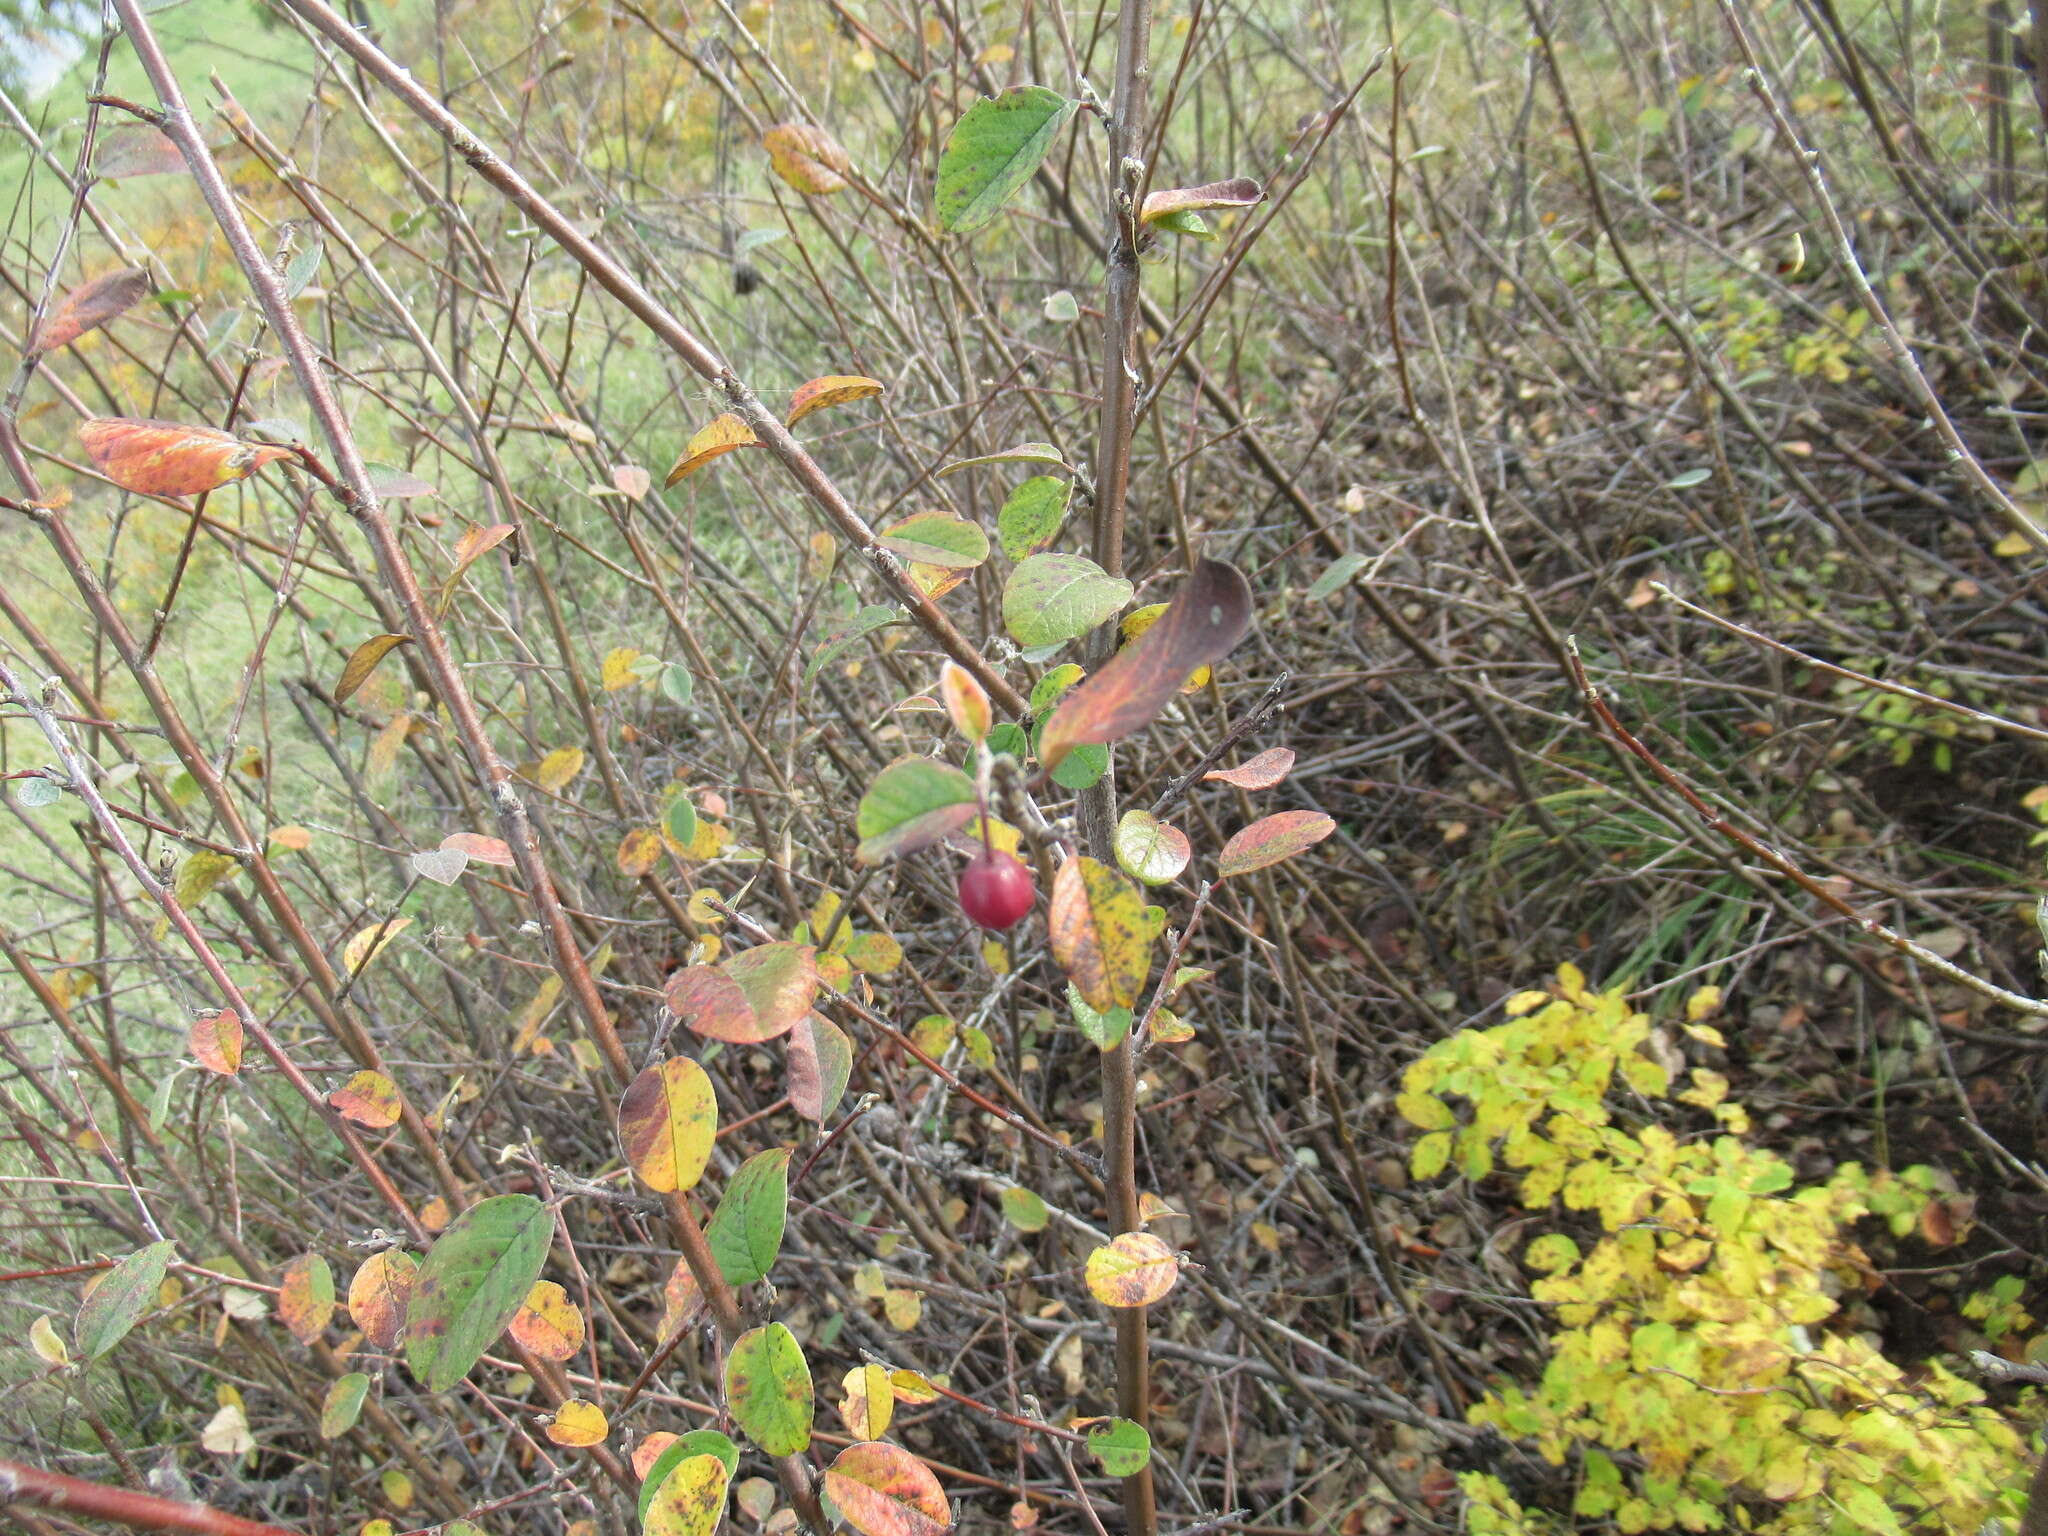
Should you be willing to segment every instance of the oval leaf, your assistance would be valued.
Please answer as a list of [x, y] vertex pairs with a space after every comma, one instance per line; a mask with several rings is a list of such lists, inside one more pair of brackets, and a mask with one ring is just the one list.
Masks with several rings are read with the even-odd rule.
[[1202, 558], [1188, 581], [1160, 617], [1077, 688], [1064, 697], [1041, 734], [1038, 750], [1042, 762], [1051, 769], [1077, 745], [1116, 742], [1152, 721], [1197, 669], [1220, 660], [1239, 643], [1249, 626], [1252, 606], [1249, 584], [1234, 566]]
[[1050, 465], [1064, 469], [1069, 468], [1059, 449], [1052, 444], [1032, 441], [993, 453], [959, 460], [945, 466], [936, 472], [935, 478], [941, 478], [967, 468], [1002, 463], [1018, 462]]
[[80, 1305], [72, 1334], [81, 1354], [89, 1361], [105, 1354], [125, 1337], [156, 1298], [175, 1249], [175, 1243], [167, 1240], [149, 1245], [119, 1260]]
[[1087, 1434], [1089, 1448], [1109, 1475], [1120, 1477], [1135, 1476], [1149, 1464], [1152, 1445], [1148, 1431], [1134, 1420], [1111, 1418], [1091, 1427]]
[[978, 524], [941, 509], [914, 514], [879, 531], [878, 542], [901, 558], [951, 570], [973, 569], [986, 561], [991, 549], [986, 531]]
[[461, 1380], [517, 1313], [544, 1265], [553, 1234], [554, 1216], [539, 1200], [527, 1195], [504, 1195], [487, 1198], [462, 1213], [437, 1240], [418, 1270], [406, 1313], [406, 1362], [414, 1377], [431, 1391], [445, 1391]]
[[105, 273], [68, 292], [43, 320], [29, 341], [29, 351], [46, 352], [67, 345], [85, 333], [103, 326], [149, 294], [152, 280], [145, 268], [125, 268]]
[[337, 705], [345, 702], [361, 688], [384, 657], [398, 646], [411, 643], [411, 637], [403, 634], [379, 634], [359, 644], [348, 657], [334, 691], [333, 702]]
[[723, 1277], [734, 1286], [764, 1279], [778, 1256], [786, 1224], [788, 1200], [787, 1170], [793, 1149], [783, 1148], [766, 1151], [747, 1159], [731, 1177], [717, 1210], [704, 1232]]
[[1041, 165], [1058, 134], [1077, 110], [1079, 103], [1043, 86], [1019, 86], [977, 101], [955, 124], [939, 161], [934, 196], [937, 224], [943, 232], [967, 234], [988, 224]]
[[459, 832], [444, 837], [439, 846], [444, 850], [461, 852], [471, 861], [508, 869], [516, 867], [516, 860], [508, 844], [497, 838], [475, 833]]
[[846, 152], [829, 133], [813, 125], [793, 122], [776, 125], [763, 133], [762, 144], [769, 154], [772, 169], [786, 184], [807, 195], [827, 195], [844, 187], [851, 165]]
[[282, 1272], [278, 1306], [279, 1318], [298, 1343], [309, 1346], [323, 1334], [335, 1306], [336, 1296], [331, 1269], [323, 1255], [310, 1252], [291, 1260]]
[[1263, 200], [1265, 194], [1259, 183], [1248, 177], [1183, 188], [1156, 190], [1146, 194], [1139, 217], [1146, 222], [1156, 222], [1174, 214], [1216, 209], [1239, 209], [1254, 206]]
[[555, 1444], [573, 1448], [588, 1448], [602, 1443], [608, 1437], [609, 1427], [607, 1417], [598, 1405], [586, 1400], [572, 1398], [564, 1401], [556, 1408], [554, 1417], [546, 1429], [547, 1438]]
[[1126, 873], [1147, 885], [1160, 885], [1174, 880], [1187, 866], [1191, 857], [1191, 845], [1186, 834], [1143, 810], [1134, 809], [1125, 813], [1119, 821], [1114, 840], [1116, 859]]
[[357, 1421], [370, 1384], [370, 1376], [361, 1372], [351, 1372], [333, 1380], [324, 1399], [319, 1422], [319, 1433], [322, 1439], [334, 1439], [348, 1432]]
[[1295, 761], [1295, 752], [1286, 748], [1274, 748], [1260, 753], [1234, 768], [1211, 770], [1203, 775], [1205, 781], [1223, 782], [1245, 790], [1258, 790], [1272, 787], [1283, 781], [1291, 770]]
[[885, 767], [864, 792], [856, 811], [856, 831], [861, 840], [856, 854], [861, 862], [871, 864], [939, 841], [975, 817], [978, 802], [974, 779], [958, 768], [929, 759], [912, 757], [897, 760]]
[[771, 1457], [798, 1454], [810, 1445], [814, 1406], [812, 1378], [802, 1351], [791, 1331], [779, 1321], [747, 1332], [734, 1342], [726, 1362], [724, 1377], [726, 1405], [736, 1424]]
[[388, 1249], [372, 1255], [359, 1267], [351, 1281], [347, 1301], [349, 1315], [371, 1345], [380, 1350], [391, 1350], [399, 1339], [419, 1265], [412, 1255], [400, 1249]]
[[1097, 861], [1083, 856], [1068, 860], [1055, 875], [1049, 921], [1053, 955], [1083, 1000], [1096, 1011], [1133, 1008], [1149, 971], [1152, 926], [1146, 920], [1144, 899], [1130, 879]]
[[650, 1189], [663, 1193], [691, 1189], [700, 1179], [716, 1137], [717, 1113], [714, 1089], [702, 1067], [692, 1059], [676, 1057], [646, 1069], [635, 1078], [621, 1101], [618, 1120], [620, 1137], [633, 1170]]
[[825, 1489], [849, 1524], [866, 1536], [936, 1536], [952, 1527], [952, 1512], [942, 1486], [927, 1466], [912, 1453], [887, 1443], [871, 1441], [847, 1446], [825, 1471]]
[[750, 427], [738, 415], [727, 413], [719, 416], [693, 436], [664, 480], [665, 487], [672, 487], [717, 457], [739, 448], [758, 444], [758, 440]]
[[663, 1474], [657, 1461], [658, 1483], [651, 1477], [652, 1495], [643, 1492], [642, 1523], [643, 1536], [713, 1536], [725, 1515], [730, 1470], [718, 1455], [699, 1453], [681, 1457]]
[[997, 516], [998, 537], [1003, 553], [1013, 561], [1020, 561], [1047, 548], [1058, 534], [1065, 518], [1072, 491], [1072, 481], [1058, 476], [1040, 475], [1025, 479], [1010, 492]]
[[717, 967], [692, 966], [670, 977], [665, 994], [671, 1009], [693, 1032], [734, 1043], [759, 1043], [788, 1033], [810, 1010], [818, 985], [816, 954], [813, 946], [782, 940], [741, 952]]
[[584, 1316], [561, 1285], [542, 1279], [534, 1284], [509, 1324], [510, 1335], [520, 1346], [542, 1359], [558, 1363], [568, 1360], [582, 1346], [586, 1333]]
[[1330, 836], [1335, 829], [1334, 820], [1325, 813], [1296, 810], [1271, 815], [1244, 828], [1230, 838], [1219, 855], [1219, 877], [1227, 877], [1261, 869], [1292, 857]]
[[1064, 553], [1031, 555], [1015, 568], [1006, 583], [1002, 603], [1004, 624], [1013, 639], [1028, 651], [1051, 647], [1079, 637], [1112, 618], [1129, 600], [1133, 591], [1130, 581], [1108, 575], [1100, 566], [1085, 557]]
[[886, 1433], [892, 1418], [895, 1398], [888, 1371], [885, 1367], [870, 1362], [850, 1369], [843, 1378], [839, 1413], [856, 1440], [873, 1440]]
[[293, 456], [289, 448], [245, 443], [234, 435], [209, 427], [145, 419], [97, 418], [81, 423], [77, 430], [89, 456], [101, 473], [122, 489], [150, 496], [181, 496], [199, 494], [242, 479], [271, 462]]
[[188, 1046], [195, 1060], [208, 1071], [221, 1075], [235, 1075], [239, 1070], [243, 1054], [244, 1032], [239, 1015], [231, 1008], [204, 1013], [195, 1019], [188, 1032]]
[[792, 427], [813, 412], [879, 395], [884, 387], [880, 381], [864, 376], [825, 376], [808, 381], [794, 392], [787, 408], [785, 424]]
[[398, 1089], [389, 1077], [373, 1070], [365, 1069], [354, 1074], [345, 1084], [328, 1094], [328, 1103], [345, 1119], [366, 1129], [383, 1130], [396, 1123], [400, 1117], [402, 1104]]
[[788, 1095], [796, 1114], [820, 1124], [842, 1100], [850, 1075], [853, 1057], [851, 1041], [844, 1031], [823, 1015], [813, 1011], [793, 1029], [787, 1045]]
[[1085, 1274], [1089, 1291], [1104, 1305], [1117, 1308], [1141, 1307], [1158, 1301], [1172, 1290], [1180, 1275], [1177, 1256], [1160, 1238], [1147, 1232], [1127, 1232], [1093, 1251], [1087, 1260]]

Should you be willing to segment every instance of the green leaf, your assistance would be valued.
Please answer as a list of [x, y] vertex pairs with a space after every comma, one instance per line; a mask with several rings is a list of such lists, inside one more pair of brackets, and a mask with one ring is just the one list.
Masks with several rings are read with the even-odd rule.
[[74, 1339], [82, 1356], [89, 1361], [104, 1355], [132, 1330], [146, 1309], [154, 1304], [168, 1266], [177, 1248], [167, 1239], [145, 1247], [119, 1260], [81, 1304], [74, 1325]]
[[999, 1198], [1004, 1217], [1014, 1226], [1023, 1232], [1036, 1232], [1045, 1228], [1049, 1220], [1049, 1212], [1043, 1199], [1034, 1192], [1019, 1186], [1010, 1186], [1002, 1191]]
[[1453, 1148], [1452, 1137], [1448, 1132], [1436, 1131], [1425, 1135], [1418, 1140], [1411, 1155], [1411, 1176], [1418, 1180], [1434, 1177], [1447, 1166]]
[[1067, 989], [1067, 998], [1077, 1026], [1085, 1036], [1101, 1050], [1108, 1050], [1119, 1044], [1129, 1032], [1134, 1020], [1131, 1009], [1119, 1006], [1103, 1011], [1096, 1010], [1081, 995], [1071, 982]]
[[725, 1514], [731, 1469], [720, 1454], [701, 1453], [680, 1458], [658, 1482], [652, 1476], [643, 1484], [641, 1514], [643, 1536], [714, 1536]]
[[714, 1257], [727, 1281], [736, 1286], [763, 1279], [772, 1267], [781, 1246], [787, 1217], [788, 1195], [787, 1169], [793, 1150], [781, 1147], [748, 1158], [733, 1175], [705, 1234]]
[[16, 803], [25, 808], [39, 808], [55, 803], [62, 798], [63, 788], [52, 779], [39, 776], [20, 781], [15, 793]]
[[[1160, 885], [1172, 881], [1187, 867], [1191, 857], [1191, 844], [1185, 833], [1140, 808], [1123, 813], [1114, 835], [1114, 849], [1118, 863], [1127, 874], [1147, 885]], [[1082, 747], [1073, 754], [1076, 759], [1087, 749]]]
[[1371, 556], [1354, 552], [1340, 557], [1321, 573], [1308, 589], [1308, 597], [1312, 600], [1326, 599], [1347, 586], [1355, 575], [1369, 563]]
[[878, 543], [903, 559], [947, 569], [971, 569], [985, 563], [991, 549], [986, 531], [978, 524], [941, 509], [911, 515], [879, 531]]
[[1079, 103], [1043, 86], [1019, 86], [977, 101], [955, 124], [939, 162], [934, 198], [938, 226], [942, 231], [965, 235], [988, 224], [1045, 160], [1057, 135], [1077, 110]]
[[1106, 1473], [1118, 1477], [1131, 1477], [1142, 1471], [1149, 1464], [1151, 1445], [1149, 1434], [1143, 1426], [1129, 1419], [1111, 1418], [1089, 1429], [1087, 1435], [1089, 1449], [1098, 1459]]
[[904, 611], [898, 607], [878, 604], [862, 607], [848, 625], [819, 648], [807, 666], [803, 678], [804, 685], [808, 686], [822, 669], [867, 635], [904, 619]]
[[1111, 618], [1130, 601], [1133, 590], [1130, 581], [1108, 575], [1095, 562], [1074, 554], [1050, 553], [1031, 556], [1020, 563], [1008, 578], [1003, 595], [1003, 619], [1009, 634], [1023, 647], [1031, 651], [1056, 646], [1085, 634]]
[[1053, 769], [1050, 776], [1054, 782], [1065, 788], [1077, 791], [1088, 788], [1098, 782], [1108, 770], [1110, 759], [1110, 748], [1104, 745], [1090, 744], [1071, 748]]
[[694, 804], [686, 792], [679, 792], [671, 801], [664, 814], [664, 827], [668, 836], [677, 843], [687, 848], [694, 840], [697, 832], [698, 822]]
[[332, 1381], [324, 1401], [319, 1422], [319, 1433], [322, 1439], [334, 1439], [348, 1432], [357, 1421], [370, 1383], [369, 1375], [359, 1372], [350, 1372]]
[[692, 702], [694, 695], [694, 675], [680, 663], [670, 663], [663, 667], [660, 676], [659, 686], [663, 694], [678, 706], [687, 708]]
[[727, 1407], [737, 1425], [771, 1457], [798, 1454], [810, 1445], [814, 1406], [812, 1378], [802, 1351], [791, 1331], [779, 1321], [747, 1332], [735, 1341], [727, 1358], [724, 1379]]
[[992, 755], [1006, 755], [1020, 759], [1028, 755], [1030, 744], [1023, 727], [1015, 722], [1006, 721], [997, 723], [991, 730], [985, 744]]
[[1207, 240], [1216, 239], [1216, 234], [1201, 213], [1192, 209], [1178, 209], [1160, 215], [1149, 221], [1152, 227], [1162, 231]]
[[515, 1315], [545, 1264], [554, 1229], [554, 1216], [542, 1202], [527, 1194], [489, 1197], [461, 1214], [438, 1239], [417, 1272], [406, 1312], [406, 1362], [414, 1377], [431, 1391], [444, 1391], [460, 1382]]
[[1072, 491], [1071, 481], [1058, 476], [1040, 475], [1025, 479], [1010, 492], [997, 516], [998, 537], [1004, 555], [1016, 562], [1046, 548], [1056, 537], [1064, 521]]
[[1064, 469], [1068, 467], [1059, 449], [1052, 444], [1034, 441], [1029, 441], [992, 453], [959, 460], [945, 466], [936, 472], [935, 478], [943, 478], [958, 471], [972, 467], [1015, 462], [1044, 464]]
[[1082, 667], [1073, 663], [1065, 663], [1048, 669], [1033, 686], [1027, 702], [1032, 716], [1043, 716], [1068, 689], [1085, 675]]
[[937, 842], [973, 818], [978, 804], [974, 780], [960, 769], [930, 759], [911, 757], [897, 760], [883, 769], [864, 793], [856, 811], [856, 832], [861, 840], [856, 854], [861, 862], [870, 864]]
[[644, 1528], [648, 1526], [649, 1509], [658, 1489], [679, 1464], [692, 1457], [709, 1455], [717, 1458], [724, 1467], [728, 1477], [736, 1475], [739, 1458], [739, 1449], [727, 1435], [715, 1430], [699, 1429], [684, 1433], [662, 1450], [643, 1480], [638, 1498], [638, 1514]]

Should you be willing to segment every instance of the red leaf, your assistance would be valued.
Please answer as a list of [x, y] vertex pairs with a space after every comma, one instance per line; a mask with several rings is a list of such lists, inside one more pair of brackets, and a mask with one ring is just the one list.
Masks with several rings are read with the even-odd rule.
[[30, 341], [30, 351], [47, 352], [66, 345], [85, 333], [104, 325], [149, 294], [152, 280], [145, 268], [126, 268], [103, 274], [70, 291], [43, 321]]
[[1114, 742], [1143, 727], [1157, 716], [1195, 669], [1218, 661], [1235, 647], [1249, 626], [1252, 608], [1249, 585], [1241, 573], [1226, 563], [1202, 559], [1164, 614], [1140, 636], [1062, 700], [1042, 731], [1039, 759], [1049, 772], [1078, 744]]
[[229, 433], [210, 427], [144, 419], [96, 418], [82, 423], [77, 430], [91, 460], [107, 478], [125, 490], [152, 496], [179, 496], [200, 494], [244, 478], [271, 462], [292, 457], [290, 448], [246, 443]]
[[1229, 839], [1218, 858], [1220, 878], [1250, 872], [1288, 859], [1328, 837], [1335, 829], [1335, 821], [1325, 813], [1297, 810], [1271, 815], [1244, 828]]
[[463, 852], [471, 861], [505, 868], [516, 868], [516, 861], [508, 844], [500, 839], [479, 834], [462, 832], [446, 835], [439, 845], [442, 849]]
[[1283, 781], [1291, 770], [1295, 761], [1295, 752], [1286, 748], [1275, 748], [1258, 754], [1235, 768], [1211, 770], [1203, 775], [1206, 781], [1222, 782], [1247, 790], [1257, 790], [1272, 787]]

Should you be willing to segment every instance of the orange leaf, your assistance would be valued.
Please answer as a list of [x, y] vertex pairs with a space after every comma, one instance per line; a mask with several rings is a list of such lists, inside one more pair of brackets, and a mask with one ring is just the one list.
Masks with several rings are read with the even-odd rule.
[[306, 1253], [290, 1261], [282, 1271], [278, 1307], [281, 1321], [299, 1344], [310, 1346], [325, 1330], [335, 1304], [333, 1278], [326, 1259], [317, 1253]]
[[852, 168], [846, 152], [825, 130], [804, 123], [784, 123], [768, 129], [761, 139], [777, 175], [788, 184], [806, 195], [825, 195], [845, 187], [845, 174]]
[[864, 376], [825, 376], [810, 380], [795, 391], [790, 401], [785, 420], [787, 425], [793, 426], [806, 416], [818, 410], [848, 403], [880, 394], [884, 387], [880, 381]]
[[358, 1269], [350, 1282], [347, 1306], [351, 1318], [373, 1348], [391, 1350], [397, 1342], [409, 1302], [418, 1265], [412, 1255], [400, 1249], [389, 1249], [372, 1255]]
[[459, 538], [454, 551], [454, 565], [437, 595], [436, 612], [445, 612], [466, 571], [483, 555], [503, 542], [516, 531], [514, 525], [503, 523], [489, 526], [470, 525]]
[[479, 834], [460, 832], [445, 836], [439, 845], [441, 849], [463, 852], [471, 861], [503, 868], [515, 868], [516, 862], [509, 845], [500, 839]]
[[825, 1474], [825, 1488], [848, 1522], [865, 1536], [938, 1536], [953, 1525], [951, 1508], [943, 1488], [929, 1468], [910, 1452], [886, 1442], [870, 1441], [850, 1445], [839, 1454]]
[[139, 494], [170, 497], [200, 494], [244, 478], [269, 463], [293, 456], [289, 448], [245, 443], [230, 433], [209, 427], [143, 419], [96, 418], [81, 423], [77, 432], [95, 466], [117, 486]]
[[31, 352], [49, 352], [68, 344], [87, 332], [101, 327], [149, 294], [152, 281], [144, 268], [125, 268], [101, 275], [68, 292], [37, 329], [28, 346]]
[[1044, 728], [1039, 745], [1040, 762], [1050, 771], [1078, 744], [1114, 742], [1143, 727], [1158, 715], [1196, 668], [1218, 661], [1235, 647], [1249, 626], [1252, 608], [1249, 586], [1242, 574], [1229, 564], [1203, 559], [1161, 617], [1082, 684], [1066, 694]]
[[759, 1043], [785, 1034], [809, 1013], [817, 988], [816, 954], [812, 946], [783, 941], [747, 949], [718, 967], [700, 965], [689, 967], [670, 976], [665, 993], [671, 1010], [695, 1033], [734, 1043]]
[[559, 1283], [542, 1280], [535, 1283], [509, 1325], [510, 1334], [519, 1345], [542, 1359], [558, 1363], [568, 1360], [582, 1345], [585, 1335], [585, 1319]]
[[1219, 877], [1227, 877], [1260, 869], [1288, 859], [1330, 836], [1335, 829], [1335, 821], [1325, 813], [1297, 810], [1270, 815], [1244, 828], [1230, 838], [1219, 855]]
[[387, 1075], [367, 1069], [353, 1075], [346, 1084], [328, 1094], [328, 1103], [346, 1120], [368, 1129], [381, 1130], [395, 1124], [400, 1117], [401, 1101], [397, 1087]]
[[1148, 1232], [1126, 1232], [1090, 1254], [1085, 1267], [1086, 1282], [1091, 1293], [1105, 1305], [1119, 1308], [1140, 1307], [1156, 1302], [1172, 1290], [1180, 1275], [1177, 1257], [1164, 1241]]
[[638, 878], [651, 872], [660, 858], [663, 846], [660, 833], [651, 826], [631, 829], [621, 841], [617, 850], [616, 863], [621, 873], [629, 878]]
[[1151, 933], [1144, 916], [1144, 899], [1137, 886], [1120, 872], [1083, 855], [1063, 863], [1055, 876], [1048, 918], [1053, 955], [1083, 1000], [1096, 1010], [1133, 1007], [1149, 972]]
[[1260, 753], [1234, 768], [1209, 770], [1203, 777], [1207, 781], [1222, 782], [1247, 790], [1257, 790], [1272, 787], [1286, 779], [1295, 761], [1295, 752], [1286, 748], [1275, 748]]
[[612, 478], [614, 487], [629, 498], [635, 500], [644, 499], [651, 487], [651, 477], [646, 469], [634, 464], [624, 464], [613, 467]]
[[221, 1075], [235, 1075], [239, 1070], [243, 1052], [243, 1025], [235, 1010], [220, 1010], [196, 1017], [188, 1032], [188, 1046], [195, 1060], [208, 1070]]
[[695, 472], [716, 457], [739, 448], [758, 444], [758, 439], [750, 427], [738, 415], [727, 413], [719, 416], [693, 436], [664, 480], [664, 487], [671, 487]]

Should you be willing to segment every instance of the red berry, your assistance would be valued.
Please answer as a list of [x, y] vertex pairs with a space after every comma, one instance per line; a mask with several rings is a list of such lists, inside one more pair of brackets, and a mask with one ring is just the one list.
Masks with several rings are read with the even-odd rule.
[[966, 865], [959, 876], [958, 893], [963, 914], [986, 930], [1008, 930], [1030, 911], [1034, 896], [1034, 881], [1027, 866], [1008, 854], [985, 848]]

